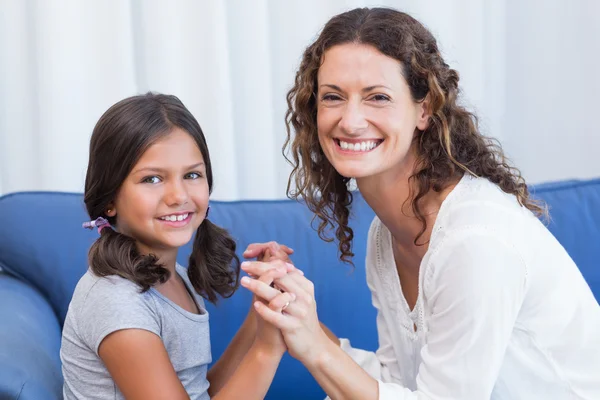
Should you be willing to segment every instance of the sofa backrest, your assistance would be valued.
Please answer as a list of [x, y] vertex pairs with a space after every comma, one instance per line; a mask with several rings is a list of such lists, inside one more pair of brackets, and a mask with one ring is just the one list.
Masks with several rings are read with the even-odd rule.
[[[213, 222], [229, 230], [238, 243], [238, 255], [244, 250], [249, 243], [275, 240], [293, 247], [296, 253], [291, 257], [297, 266], [314, 282], [320, 319], [339, 336], [350, 338], [356, 347], [373, 350], [377, 347], [375, 312], [370, 303], [370, 294], [365, 282], [364, 264], [367, 232], [374, 214], [359, 194], [355, 194], [351, 219], [355, 237], [353, 248], [356, 264], [354, 268], [339, 262], [336, 242], [327, 243], [321, 240], [311, 226], [312, 215], [304, 204], [287, 200], [267, 201], [212, 202], [210, 218]], [[0, 267], [30, 284], [47, 298], [62, 325], [75, 284], [87, 268], [87, 250], [99, 234], [81, 228], [81, 224], [88, 219], [80, 194], [31, 192], [10, 194], [0, 198]], [[546, 201], [550, 207], [551, 220], [549, 228], [577, 263], [598, 299], [600, 292], [600, 180], [562, 182], [537, 186], [532, 189], [536, 196]], [[211, 336], [214, 360], [218, 358], [239, 327], [250, 308], [251, 296], [242, 287], [232, 298], [222, 300], [215, 306], [210, 306]], [[308, 373], [298, 362], [286, 356], [269, 393], [271, 398], [314, 398], [317, 392], [322, 393]], [[191, 249], [189, 245], [180, 251], [179, 262], [184, 266]], [[290, 382], [307, 382], [294, 387], [290, 395]]]
[[[238, 243], [239, 256], [249, 243], [275, 240], [294, 248], [293, 260], [315, 284], [320, 318], [340, 336], [355, 337], [352, 344], [374, 350], [377, 345], [375, 312], [370, 303], [370, 294], [365, 282], [364, 264], [367, 232], [374, 214], [360, 197], [353, 207], [352, 223], [357, 239], [354, 249], [357, 259], [355, 268], [341, 263], [337, 257], [337, 244], [322, 241], [311, 227], [312, 215], [305, 205], [288, 200], [270, 201], [211, 202], [210, 220], [229, 230]], [[17, 193], [0, 198], [0, 267], [30, 284], [49, 300], [62, 325], [75, 286], [87, 268], [87, 250], [98, 236], [97, 232], [82, 229], [81, 224], [88, 219], [80, 194], [47, 193]], [[246, 289], [240, 288], [231, 298], [220, 300], [216, 306], [209, 305], [213, 359], [217, 360], [242, 323], [251, 306], [251, 296]], [[300, 363], [286, 355], [267, 398], [309, 399], [326, 397], [314, 380]], [[180, 251], [178, 261], [184, 266], [192, 248], [188, 245]], [[294, 392], [290, 395], [290, 383]]]
[[548, 224], [548, 228], [563, 246], [576, 263], [593, 292], [597, 300], [600, 301], [600, 179], [582, 181], [576, 180], [556, 182], [537, 185], [531, 189], [534, 196], [545, 201], [549, 208], [550, 214], [550, 220]]

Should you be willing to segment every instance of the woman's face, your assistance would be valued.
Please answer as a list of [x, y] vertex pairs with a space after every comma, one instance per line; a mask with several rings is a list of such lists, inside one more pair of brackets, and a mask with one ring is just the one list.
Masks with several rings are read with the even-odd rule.
[[342, 176], [360, 179], [383, 174], [393, 174], [404, 173], [414, 168], [414, 158], [411, 152], [412, 139], [417, 130], [424, 130], [429, 122], [425, 102], [417, 103], [413, 100], [408, 84], [402, 74], [402, 68], [399, 61], [383, 54], [371, 45], [349, 43], [332, 47], [324, 53], [323, 62], [318, 72], [317, 111], [317, 123], [319, 142], [327, 159]]

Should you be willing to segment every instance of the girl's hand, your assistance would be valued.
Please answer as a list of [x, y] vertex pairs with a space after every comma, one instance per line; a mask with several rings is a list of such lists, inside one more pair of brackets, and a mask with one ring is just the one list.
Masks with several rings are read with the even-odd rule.
[[[259, 261], [264, 262], [272, 261], [278, 259], [291, 264], [287, 267], [288, 271], [293, 269], [289, 255], [293, 254], [293, 250], [284, 245], [281, 245], [274, 241], [264, 243], [254, 243], [249, 245], [242, 255], [246, 258], [255, 258]], [[252, 322], [255, 318], [254, 307], [251, 307], [248, 315]], [[253, 297], [252, 304], [260, 300], [254, 296]], [[251, 279], [258, 277], [250, 274]], [[274, 280], [277, 276], [273, 275]]]
[[[298, 272], [292, 271], [285, 275], [275, 279], [276, 288], [260, 280], [247, 280], [242, 282], [242, 286], [247, 288], [263, 301], [258, 301], [254, 303], [257, 313], [266, 321], [280, 329], [290, 354], [306, 365], [316, 363], [319, 356], [330, 340], [322, 329], [318, 319], [313, 283]], [[255, 275], [265, 274], [269, 269], [271, 263], [255, 262], [246, 262], [242, 264], [242, 269], [248, 273]]]
[[256, 243], [250, 244], [244, 252], [243, 255], [245, 259], [253, 258], [257, 258], [258, 261], [268, 262], [277, 259], [286, 262], [291, 263], [289, 256], [293, 254], [293, 250], [285, 245], [273, 241], [265, 243]]

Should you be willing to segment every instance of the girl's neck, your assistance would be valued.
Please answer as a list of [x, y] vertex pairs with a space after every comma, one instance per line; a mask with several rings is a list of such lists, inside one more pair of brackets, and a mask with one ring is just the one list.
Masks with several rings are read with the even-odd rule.
[[172, 249], [162, 250], [152, 249], [139, 242], [137, 242], [138, 251], [142, 254], [146, 255], [151, 254], [155, 255], [158, 259], [158, 263], [162, 265], [165, 268], [171, 273], [171, 277], [175, 276], [176, 272], [176, 261], [178, 250], [176, 249]]

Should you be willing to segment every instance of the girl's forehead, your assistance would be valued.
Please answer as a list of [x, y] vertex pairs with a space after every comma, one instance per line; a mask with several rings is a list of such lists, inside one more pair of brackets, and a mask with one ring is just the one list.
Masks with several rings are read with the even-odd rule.
[[204, 163], [204, 159], [196, 141], [191, 135], [181, 128], [175, 128], [173, 131], [151, 144], [142, 155], [138, 161], [135, 167], [142, 167], [149, 165], [164, 168], [172, 167], [176, 168]]

